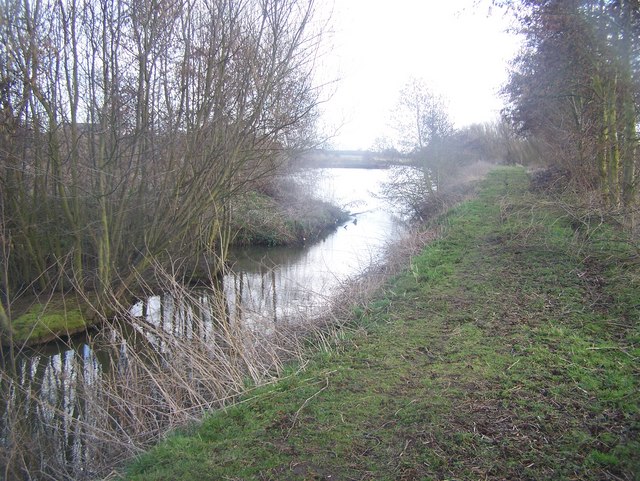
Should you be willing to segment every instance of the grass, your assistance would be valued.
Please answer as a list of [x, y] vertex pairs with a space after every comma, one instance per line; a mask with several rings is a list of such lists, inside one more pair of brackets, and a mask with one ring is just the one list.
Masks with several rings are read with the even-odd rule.
[[250, 192], [235, 202], [232, 220], [232, 231], [236, 233], [232, 244], [239, 246], [253, 245], [272, 246], [302, 245], [306, 242], [311, 242], [327, 234], [350, 217], [339, 208], [329, 203], [314, 199], [306, 198], [302, 201], [294, 198], [278, 199], [256, 192]]
[[392, 280], [366, 309], [354, 311], [355, 334], [346, 335], [330, 352], [318, 352], [301, 373], [294, 369], [276, 385], [256, 389], [234, 407], [210, 414], [201, 424], [178, 431], [128, 466], [124, 478], [132, 480], [310, 480], [314, 479], [349, 480], [478, 480], [629, 480], [640, 479], [638, 360], [640, 356], [640, 276], [636, 252], [620, 233], [605, 225], [577, 231], [563, 211], [539, 193], [531, 193], [526, 172], [516, 168], [495, 170], [487, 178], [478, 197], [457, 207], [439, 220], [445, 235], [413, 259], [406, 272]]

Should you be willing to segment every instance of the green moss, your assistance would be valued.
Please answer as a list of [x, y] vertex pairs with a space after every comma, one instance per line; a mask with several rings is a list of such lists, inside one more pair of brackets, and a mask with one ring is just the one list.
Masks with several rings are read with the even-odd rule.
[[24, 313], [11, 322], [13, 333], [13, 342], [20, 343], [35, 344], [52, 340], [60, 337], [79, 332], [87, 328], [88, 324], [80, 308], [76, 305], [66, 305], [61, 299], [44, 304], [35, 303]]

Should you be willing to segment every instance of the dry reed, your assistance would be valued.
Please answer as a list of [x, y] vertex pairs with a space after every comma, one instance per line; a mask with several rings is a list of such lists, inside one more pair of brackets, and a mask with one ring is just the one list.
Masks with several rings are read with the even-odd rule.
[[[260, 321], [261, 313], [242, 310], [242, 317], [252, 316], [253, 322], [245, 322], [235, 314], [219, 285], [189, 288], [158, 264], [154, 266], [153, 285], [143, 284], [148, 292], [164, 292], [162, 297], [150, 298], [135, 309], [122, 305], [109, 306], [120, 314], [116, 320], [103, 318], [102, 328], [91, 336], [92, 350], [68, 344], [68, 352], [46, 366], [39, 365], [38, 355], [2, 371], [3, 426], [1, 462], [5, 479], [91, 479], [108, 476], [113, 469], [159, 440], [169, 431], [196, 421], [208, 411], [230, 405], [253, 388], [279, 379], [286, 364], [296, 360], [301, 370], [311, 352], [331, 349], [358, 325], [353, 322], [354, 307], [363, 307], [388, 278], [408, 266], [411, 258], [439, 233], [435, 229], [409, 233], [388, 247], [383, 259], [340, 283], [337, 294], [325, 299], [327, 308], [320, 313], [273, 322], [269, 319]], [[260, 328], [262, 321], [271, 328]], [[97, 313], [105, 310], [95, 305]]]

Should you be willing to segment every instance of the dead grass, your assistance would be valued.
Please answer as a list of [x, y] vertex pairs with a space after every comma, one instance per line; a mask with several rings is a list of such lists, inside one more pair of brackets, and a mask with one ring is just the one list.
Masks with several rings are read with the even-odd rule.
[[[376, 296], [351, 313], [352, 329], [335, 348], [318, 353], [304, 370], [268, 388], [255, 391], [243, 404], [207, 416], [201, 425], [172, 436], [131, 466], [126, 479], [257, 479], [290, 480], [317, 479], [362, 480], [398, 479], [637, 480], [639, 442], [638, 349], [638, 273], [627, 252], [602, 248], [608, 236], [602, 229], [588, 239], [579, 237], [563, 215], [545, 203], [534, 209], [523, 170], [515, 169], [494, 172], [478, 198], [455, 208], [439, 221], [444, 236], [411, 260], [409, 269], [383, 285]], [[615, 264], [592, 264], [616, 256]]]
[[[2, 464], [6, 478], [92, 479], [106, 475], [116, 466], [161, 440], [165, 433], [197, 422], [205, 412], [235, 405], [243, 394], [249, 400], [257, 388], [303, 371], [310, 357], [320, 352], [333, 353], [336, 344], [347, 344], [362, 328], [351, 320], [355, 312], [361, 317], [369, 311], [368, 304], [372, 297], [389, 278], [405, 268], [410, 258], [437, 236], [437, 229], [407, 234], [396, 246], [390, 246], [385, 261], [344, 282], [337, 297], [329, 300], [329, 309], [320, 316], [291, 320], [283, 319], [266, 331], [245, 325], [233, 315], [228, 317], [228, 307], [215, 286], [186, 287], [159, 263], [154, 266], [155, 278], [140, 279], [139, 284], [149, 292], [163, 292], [161, 322], [145, 307], [138, 316], [132, 314], [128, 305], [111, 304], [108, 310], [122, 313], [116, 320], [101, 317], [102, 329], [92, 335], [93, 352], [89, 358], [79, 352], [67, 360], [59, 375], [69, 383], [66, 390], [61, 385], [51, 392], [44, 387], [56, 374], [42, 371], [22, 372], [29, 368], [18, 360], [14, 367], [2, 370], [2, 392], [5, 406]], [[289, 429], [304, 419], [302, 408], [288, 420]], [[30, 413], [37, 410], [48, 414], [36, 416], [43, 424], [36, 430]], [[171, 264], [176, 272], [181, 272], [181, 263], [176, 261]], [[104, 311], [104, 306], [94, 306], [96, 315]], [[243, 312], [245, 316], [259, 316], [259, 313]], [[316, 399], [312, 392], [309, 403]], [[64, 435], [71, 429], [73, 436]]]

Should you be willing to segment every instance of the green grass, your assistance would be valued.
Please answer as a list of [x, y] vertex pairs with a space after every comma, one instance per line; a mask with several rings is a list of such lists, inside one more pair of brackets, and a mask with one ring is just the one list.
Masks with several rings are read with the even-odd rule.
[[339, 208], [328, 203], [314, 199], [295, 200], [291, 199], [284, 201], [256, 192], [249, 192], [235, 202], [232, 217], [232, 230], [235, 234], [233, 243], [237, 246], [255, 245], [272, 246], [298, 245], [318, 239], [348, 219], [348, 215]]
[[519, 169], [500, 169], [490, 174], [479, 196], [440, 218], [445, 235], [414, 259], [406, 272], [391, 281], [368, 308], [357, 312], [358, 333], [341, 342], [332, 352], [318, 353], [302, 374], [292, 373], [276, 385], [258, 389], [236, 406], [211, 414], [199, 425], [175, 433], [127, 467], [126, 480], [246, 480], [377, 479], [400, 480], [487, 480], [632, 480], [640, 477], [639, 367], [640, 274], [633, 249], [620, 233], [607, 226], [577, 232], [566, 215], [540, 194], [529, 193], [526, 173]]

